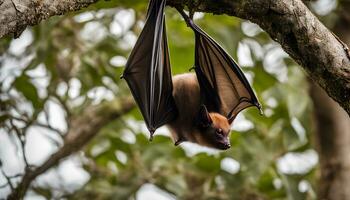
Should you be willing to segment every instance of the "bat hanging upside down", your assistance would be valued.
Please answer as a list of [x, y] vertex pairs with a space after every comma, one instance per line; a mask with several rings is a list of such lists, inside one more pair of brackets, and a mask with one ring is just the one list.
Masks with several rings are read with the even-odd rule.
[[164, 11], [166, 0], [150, 0], [147, 17], [144, 27], [130, 55], [123, 75], [141, 111], [152, 138], [155, 131], [159, 126], [168, 125], [171, 131], [176, 146], [184, 141], [188, 141], [219, 149], [227, 149], [231, 146], [229, 141], [230, 125], [239, 112], [248, 107], [254, 106], [261, 110], [261, 107], [249, 83], [241, 70], [234, 60], [226, 53], [222, 47], [192, 21], [182, 10], [178, 9], [184, 18], [187, 24], [195, 32], [195, 60], [194, 67], [195, 73], [187, 73], [172, 77], [166, 33]]
[[230, 130], [230, 124], [233, 122], [219, 113], [213, 112], [209, 112], [205, 106], [200, 104], [200, 87], [197, 79], [195, 73], [187, 73], [174, 76], [173, 79], [173, 95], [178, 112], [176, 119], [168, 123], [171, 133], [176, 145], [177, 145], [184, 141], [188, 141], [202, 145], [219, 149], [226, 149], [230, 148], [229, 136]]

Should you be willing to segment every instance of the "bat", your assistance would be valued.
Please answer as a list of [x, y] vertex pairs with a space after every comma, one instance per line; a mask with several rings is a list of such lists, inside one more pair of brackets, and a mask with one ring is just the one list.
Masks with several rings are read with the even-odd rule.
[[188, 73], [172, 77], [167, 42], [164, 11], [165, 5], [165, 0], [151, 0], [149, 6], [145, 25], [129, 57], [123, 76], [126, 80], [144, 118], [152, 139], [155, 130], [162, 125], [167, 125], [170, 129], [176, 146], [184, 141], [188, 141], [219, 149], [228, 149], [230, 145], [229, 140], [230, 126], [239, 112], [248, 107], [255, 106], [261, 111], [261, 106], [243, 73], [236, 62], [207, 34], [201, 29], [180, 9], [178, 10], [195, 34], [195, 63], [194, 67], [195, 73]]
[[134, 98], [140, 109], [151, 135], [151, 139], [152, 139], [154, 131], [159, 127], [174, 119], [177, 115], [177, 109], [172, 94], [172, 79], [165, 25], [164, 9], [166, 0], [150, 0], [145, 25], [127, 61], [125, 69], [121, 78], [125, 78]]
[[232, 122], [224, 116], [216, 112], [209, 112], [204, 104], [201, 104], [200, 86], [195, 73], [185, 73], [173, 77], [173, 96], [177, 107], [179, 111], [178, 116], [175, 120], [170, 121], [167, 125], [170, 130], [176, 146], [182, 142], [187, 141], [199, 144], [203, 146], [211, 147], [219, 149], [226, 149], [230, 148], [230, 143], [228, 137], [230, 130], [230, 125]]

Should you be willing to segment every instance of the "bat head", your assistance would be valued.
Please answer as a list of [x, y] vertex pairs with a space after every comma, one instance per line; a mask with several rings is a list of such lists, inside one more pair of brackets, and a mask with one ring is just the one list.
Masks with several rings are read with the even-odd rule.
[[210, 112], [210, 114], [204, 105], [203, 104], [200, 108], [198, 115], [199, 117], [198, 123], [199, 121], [199, 131], [200, 129], [202, 143], [206, 146], [212, 147], [218, 149], [225, 150], [229, 148], [230, 148], [230, 143], [229, 139], [230, 127], [231, 127], [228, 119], [224, 116], [218, 113]]

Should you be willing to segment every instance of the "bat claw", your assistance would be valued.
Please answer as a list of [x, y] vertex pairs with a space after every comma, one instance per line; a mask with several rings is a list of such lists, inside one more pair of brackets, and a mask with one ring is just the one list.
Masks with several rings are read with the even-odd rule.
[[260, 115], [264, 115], [264, 113], [262, 109], [261, 108], [259, 109]]
[[186, 139], [181, 137], [182, 138], [177, 139], [174, 144], [176, 146], [177, 146], [183, 142], [187, 140]]
[[264, 112], [263, 112], [261, 104], [257, 103], [259, 104], [256, 105], [259, 110], [260, 115], [264, 115]]
[[154, 137], [153, 137], [155, 130], [152, 129], [148, 131], [150, 131], [150, 136], [149, 141], [152, 142]]
[[177, 140], [174, 144], [175, 146], [179, 146], [177, 145], [181, 144], [182, 141], [181, 140]]

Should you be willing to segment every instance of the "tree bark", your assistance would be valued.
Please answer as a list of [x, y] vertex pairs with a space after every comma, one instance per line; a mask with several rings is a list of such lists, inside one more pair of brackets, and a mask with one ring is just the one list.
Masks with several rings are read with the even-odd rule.
[[335, 102], [330, 98], [327, 95], [318, 85], [311, 84], [311, 94], [314, 104], [316, 124], [316, 133], [315, 131], [316, 145], [320, 159], [320, 172], [321, 172], [318, 184], [318, 199], [323, 200], [346, 200], [350, 199], [350, 191], [348, 187], [350, 184], [350, 159], [349, 155], [350, 149], [350, 119], [345, 111]]
[[26, 27], [31, 25], [35, 25], [39, 23], [43, 20], [55, 15], [61, 15], [68, 12], [78, 10], [87, 6], [93, 3], [97, 2], [97, 0], [0, 0], [0, 38], [6, 35], [12, 34], [16, 39], [24, 31]]
[[[271, 38], [281, 44], [282, 48], [298, 63], [303, 67], [313, 81], [317, 82], [328, 94], [344, 108], [350, 116], [350, 54], [344, 50], [345, 47], [336, 38], [308, 9], [301, 0], [238, 0], [234, 1], [226, 0], [204, 0], [195, 2], [190, 0], [166, 0], [170, 6], [178, 6], [182, 7], [186, 5], [195, 11], [207, 12], [217, 14], [225, 14], [238, 17], [249, 20], [257, 24], [269, 34]], [[24, 30], [27, 25], [33, 25], [37, 24], [42, 20], [54, 15], [58, 15], [85, 7], [97, 1], [98, 0], [66, 0], [62, 1], [54, 0], [0, 0], [0, 11], [2, 15], [0, 18], [0, 38], [6, 35], [12, 34], [16, 37]]]
[[[311, 95], [314, 105], [316, 124], [316, 143], [320, 158], [320, 178], [318, 188], [318, 199], [323, 200], [345, 200], [350, 199], [350, 191], [348, 187], [350, 184], [350, 159], [349, 155], [350, 149], [350, 119], [346, 113], [342, 110], [340, 106], [330, 98], [327, 95], [321, 88], [314, 84], [311, 84]], [[348, 44], [350, 44], [350, 18], [348, 12], [342, 12], [349, 9], [350, 9], [350, 2], [348, 3], [342, 2], [342, 7], [339, 12], [339, 18], [333, 30]]]
[[40, 166], [31, 170], [26, 172], [23, 177], [21, 181], [8, 197], [9, 200], [14, 200], [23, 199], [24, 196], [29, 187], [32, 181], [52, 167], [58, 164], [63, 159], [79, 150], [93, 138], [99, 131], [103, 127], [107, 124], [121, 116], [132, 109], [135, 105], [133, 100], [130, 98], [119, 100], [114, 101], [97, 106], [93, 106], [85, 109], [83, 113], [72, 118], [70, 128], [64, 139], [64, 145], [57, 152], [52, 155]]

